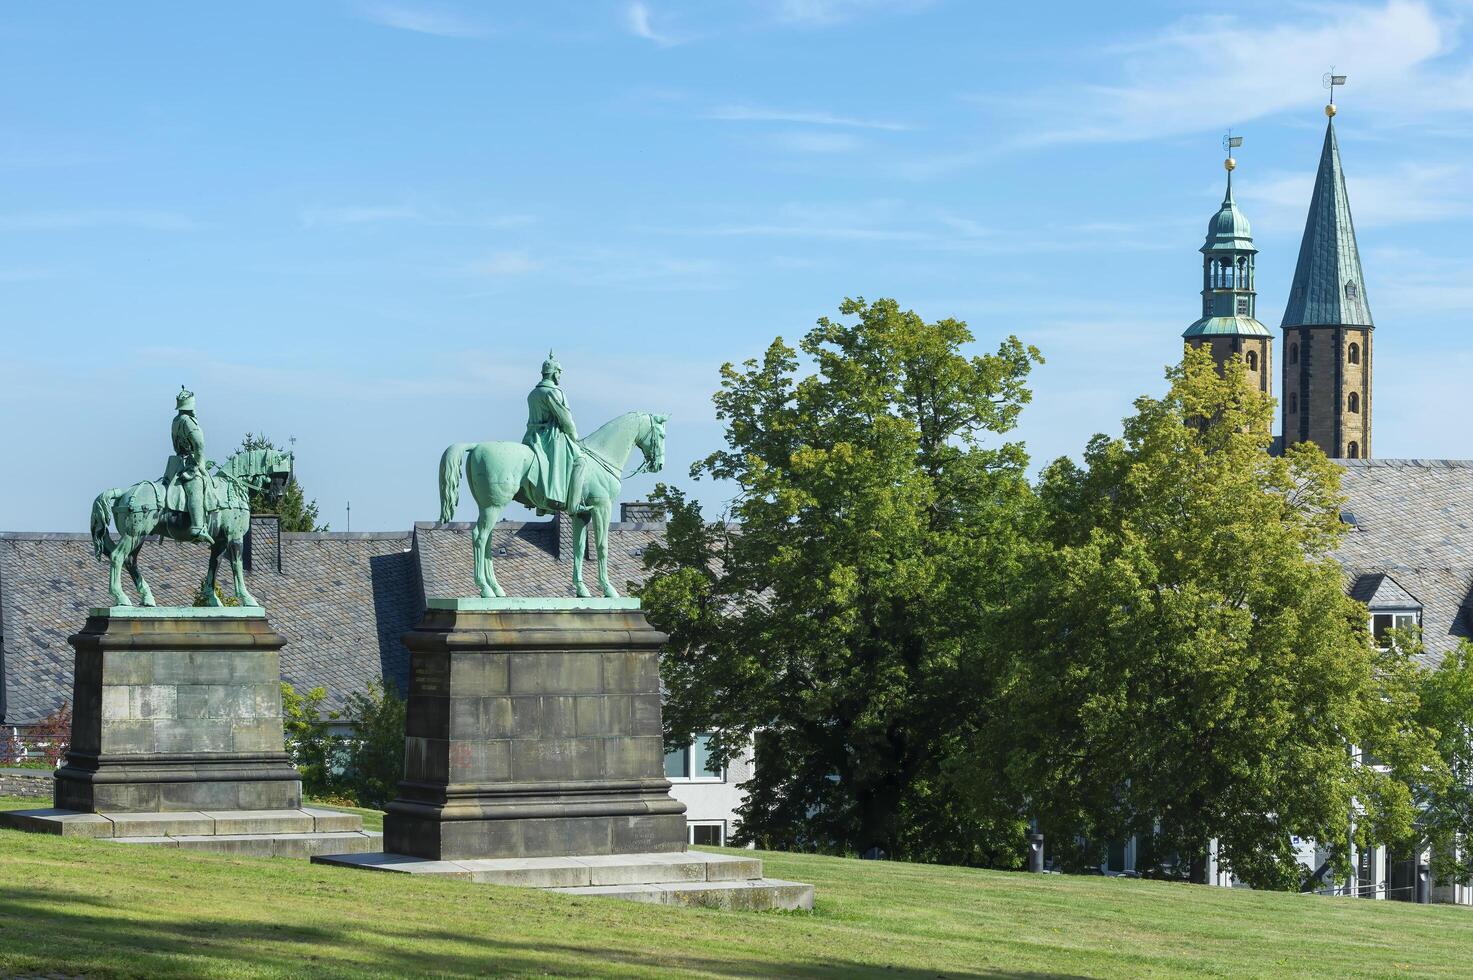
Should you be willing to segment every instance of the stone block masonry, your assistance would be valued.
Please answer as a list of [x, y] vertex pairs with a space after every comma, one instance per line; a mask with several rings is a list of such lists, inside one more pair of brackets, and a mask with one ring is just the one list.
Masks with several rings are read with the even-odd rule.
[[117, 608], [93, 610], [83, 630], [68, 640], [76, 650], [74, 682], [74, 731], [66, 764], [56, 771], [55, 805], [68, 810], [132, 813], [211, 810], [289, 810], [301, 807], [299, 778], [286, 753], [283, 740], [279, 652], [286, 641], [270, 627], [260, 609], [178, 610]]
[[666, 637], [649, 626], [635, 600], [432, 600], [421, 627], [404, 637], [411, 659], [404, 783], [385, 820], [385, 850], [403, 855], [437, 860], [679, 852], [685, 848], [684, 805], [672, 798], [663, 771], [657, 654]]

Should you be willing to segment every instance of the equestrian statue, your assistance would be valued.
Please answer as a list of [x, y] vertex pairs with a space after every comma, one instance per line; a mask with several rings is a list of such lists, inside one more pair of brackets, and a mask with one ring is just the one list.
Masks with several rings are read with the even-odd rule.
[[623, 467], [636, 445], [645, 459], [629, 476], [642, 472], [657, 473], [663, 468], [666, 415], [632, 411], [617, 417], [581, 440], [560, 384], [561, 368], [551, 351], [542, 366], [542, 378], [528, 395], [528, 423], [522, 442], [455, 443], [445, 449], [440, 465], [441, 523], [452, 521], [464, 471], [480, 511], [473, 535], [475, 580], [482, 597], [505, 596], [495, 576], [492, 554], [492, 531], [505, 507], [514, 500], [540, 513], [565, 512], [573, 522], [572, 578], [576, 596], [589, 597], [582, 574], [587, 528], [593, 524], [599, 584], [605, 598], [619, 596], [607, 577], [608, 530], [614, 501], [620, 493]]
[[[176, 415], [170, 428], [174, 451], [160, 480], [139, 482], [126, 489], [107, 489], [94, 500], [91, 516], [91, 536], [97, 558], [110, 560], [109, 588], [114, 606], [132, 605], [122, 588], [121, 573], [126, 568], [145, 607], [157, 604], [136, 560], [145, 539], [151, 535], [210, 545], [208, 569], [200, 588], [207, 606], [223, 605], [214, 587], [219, 559], [228, 551], [232, 566], [236, 598], [241, 606], [259, 606], [246, 587], [241, 545], [250, 525], [250, 493], [291, 477], [292, 453], [269, 449], [246, 450], [230, 456], [223, 465], [206, 459], [204, 434], [195, 413], [195, 395], [182, 387], [176, 398]], [[114, 542], [109, 532], [109, 520], [117, 527], [118, 539]]]

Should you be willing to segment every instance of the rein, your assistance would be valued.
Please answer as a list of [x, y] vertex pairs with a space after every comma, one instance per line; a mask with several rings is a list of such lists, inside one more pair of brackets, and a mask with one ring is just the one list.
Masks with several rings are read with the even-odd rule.
[[[618, 481], [626, 480], [645, 471], [649, 464], [649, 457], [647, 451], [640, 446], [644, 459], [636, 468], [626, 475], [621, 475], [619, 468], [601, 454], [589, 447], [580, 440], [579, 445], [583, 452], [596, 462]], [[653, 433], [653, 420], [647, 416], [643, 423], [649, 427], [651, 434]], [[643, 436], [643, 430], [633, 441], [638, 445], [640, 437]]]

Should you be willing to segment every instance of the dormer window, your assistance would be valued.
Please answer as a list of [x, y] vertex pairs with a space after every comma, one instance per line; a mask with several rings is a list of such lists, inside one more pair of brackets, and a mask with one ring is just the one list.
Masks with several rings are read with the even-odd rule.
[[1376, 612], [1372, 614], [1372, 632], [1379, 647], [1386, 650], [1390, 645], [1390, 632], [1421, 627], [1419, 610], [1396, 610], [1396, 611]]
[[1347, 282], [1344, 287], [1345, 298], [1350, 301], [1355, 301], [1358, 297], [1358, 288], [1354, 282]]

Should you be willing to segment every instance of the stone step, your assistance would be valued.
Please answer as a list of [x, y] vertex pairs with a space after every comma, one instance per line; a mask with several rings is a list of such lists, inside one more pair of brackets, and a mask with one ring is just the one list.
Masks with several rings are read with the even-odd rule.
[[617, 886], [637, 884], [735, 882], [762, 878], [762, 862], [755, 857], [697, 852], [522, 858], [434, 860], [384, 853], [323, 857], [322, 863], [409, 874], [431, 875], [489, 884], [543, 888]]
[[362, 832], [362, 820], [356, 814], [305, 807], [293, 810], [180, 811], [134, 813], [107, 812], [91, 813], [52, 808], [30, 810], [0, 811], [0, 826], [27, 831], [100, 838], [141, 838], [255, 835], [288, 835]]
[[189, 850], [198, 850], [254, 857], [282, 857], [306, 859], [322, 855], [356, 855], [379, 851], [382, 846], [382, 834], [375, 832], [320, 832], [273, 834], [225, 834], [145, 837], [139, 836], [105, 838], [117, 844], [145, 844]]
[[813, 909], [814, 885], [775, 879], [758, 878], [732, 881], [681, 882], [563, 887], [546, 889], [553, 893], [577, 897], [613, 898], [655, 904], [689, 906], [745, 911]]

